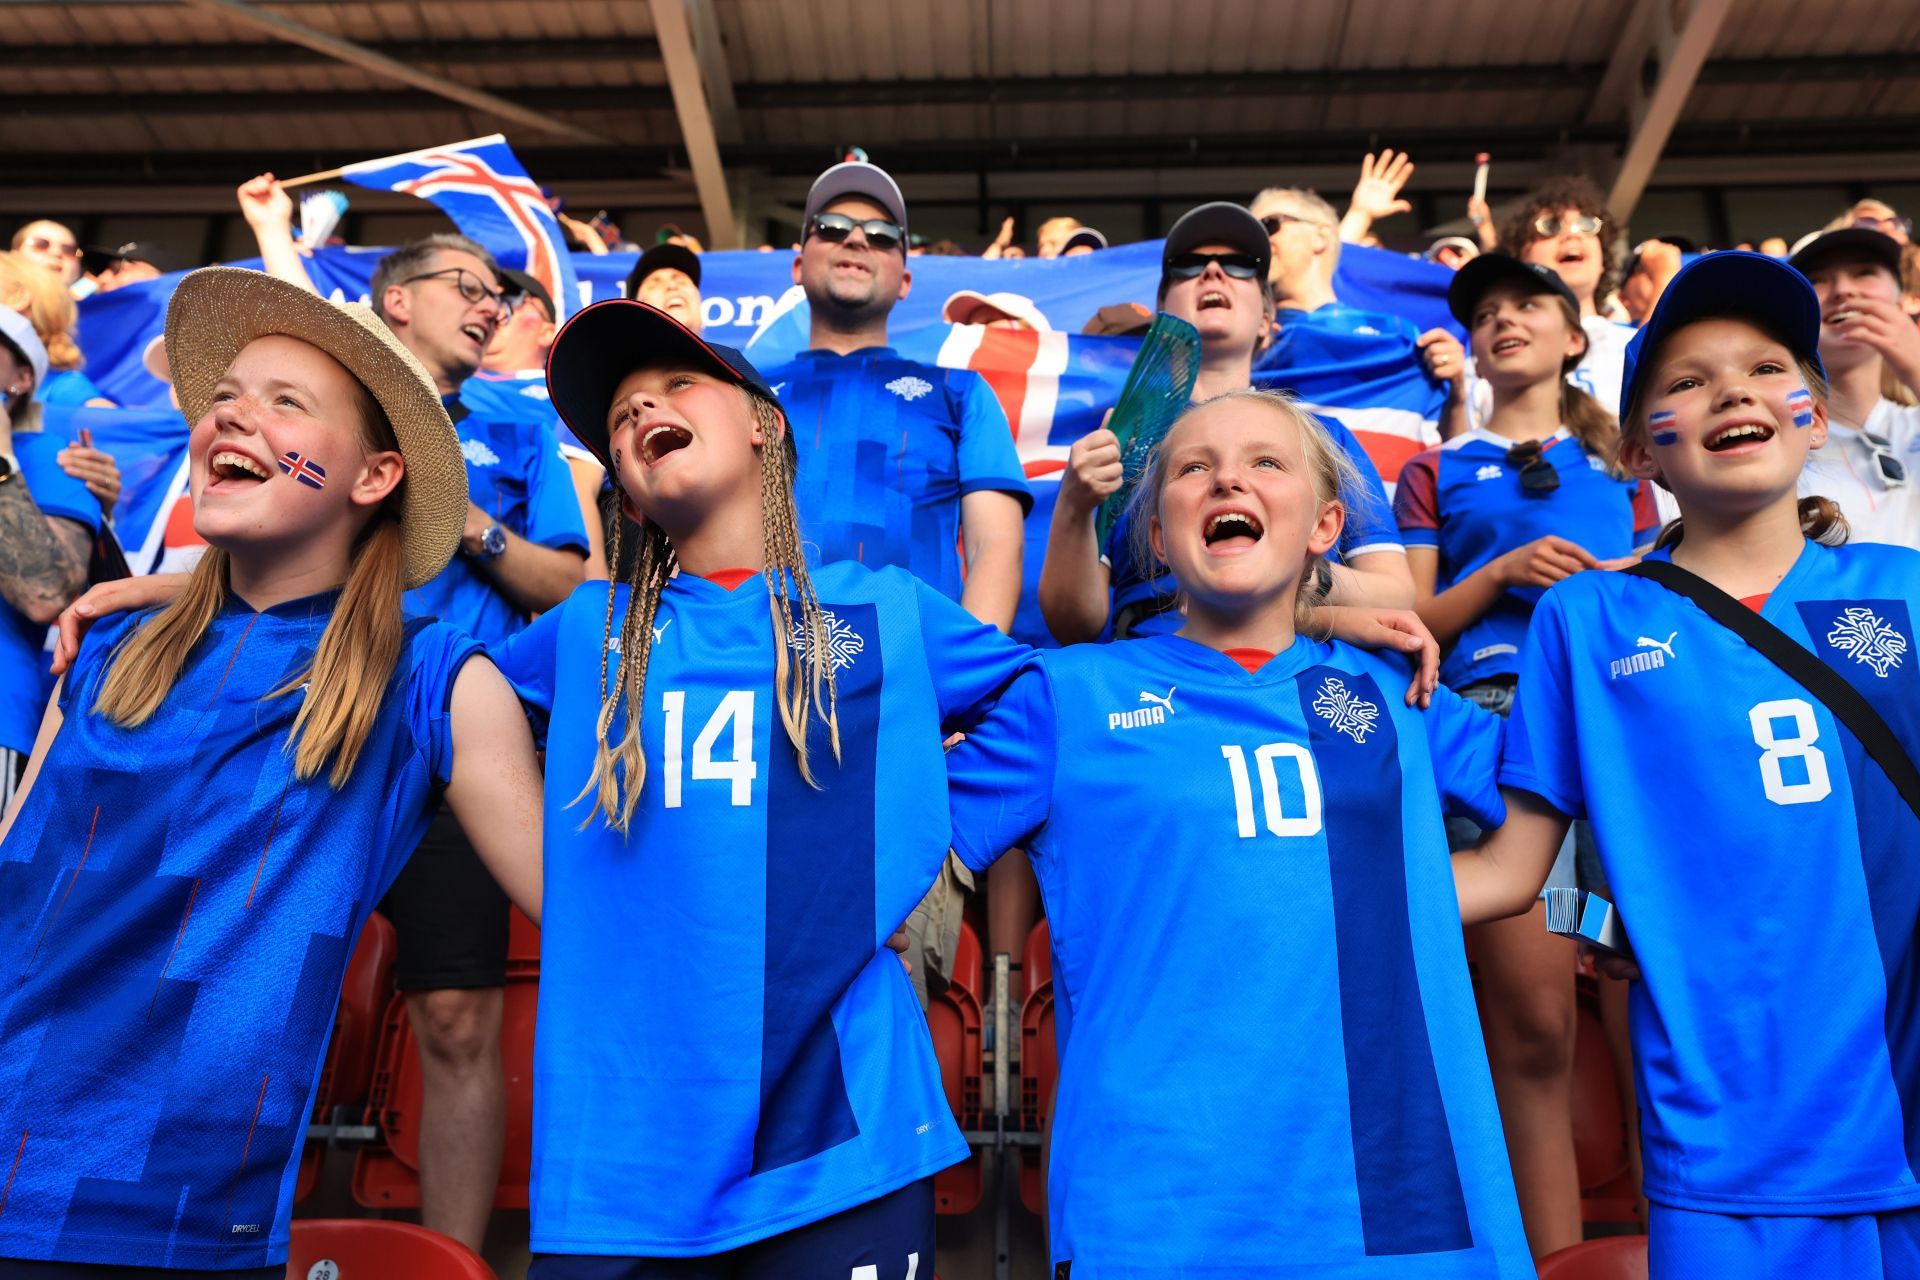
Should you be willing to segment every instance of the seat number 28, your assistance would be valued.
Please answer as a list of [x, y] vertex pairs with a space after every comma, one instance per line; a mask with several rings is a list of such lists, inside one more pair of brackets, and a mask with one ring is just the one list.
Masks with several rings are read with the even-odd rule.
[[[1763, 749], [1758, 762], [1766, 798], [1779, 805], [1807, 804], [1824, 800], [1832, 792], [1826, 754], [1814, 745], [1819, 736], [1819, 727], [1811, 705], [1802, 698], [1763, 701], [1750, 709], [1749, 716], [1754, 742]], [[1789, 782], [1783, 769], [1784, 761], [1799, 760], [1801, 780]], [[1791, 721], [1791, 731], [1782, 734], [1782, 721]]]

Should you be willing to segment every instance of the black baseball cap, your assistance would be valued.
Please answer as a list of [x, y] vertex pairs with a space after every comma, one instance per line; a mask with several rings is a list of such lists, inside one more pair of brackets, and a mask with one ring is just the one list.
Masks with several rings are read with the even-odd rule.
[[1061, 249], [1062, 256], [1070, 249], [1083, 246], [1096, 251], [1108, 249], [1110, 244], [1104, 234], [1095, 228], [1083, 226], [1077, 230], [1066, 240]]
[[505, 294], [535, 299], [543, 304], [549, 319], [558, 319], [558, 312], [551, 294], [543, 284], [525, 271], [502, 267], [499, 273]]
[[625, 281], [626, 297], [634, 298], [642, 282], [656, 271], [664, 269], [676, 270], [687, 276], [698, 289], [702, 280], [699, 255], [682, 245], [662, 242], [651, 247], [641, 254]]
[[885, 170], [864, 161], [847, 161], [833, 166], [821, 173], [810, 189], [804, 208], [804, 228], [811, 228], [814, 217], [836, 200], [850, 196], [857, 196], [868, 200], [882, 208], [902, 231], [903, 235], [907, 232], [907, 212], [904, 199], [897, 184]]
[[122, 244], [116, 247], [88, 246], [83, 249], [83, 260], [96, 270], [115, 262], [145, 262], [164, 274], [173, 269], [165, 250], [155, 243], [135, 241]]
[[1265, 282], [1271, 265], [1271, 242], [1259, 221], [1244, 206], [1223, 201], [1202, 205], [1183, 215], [1168, 232], [1163, 248], [1162, 283], [1166, 280], [1168, 266], [1177, 258], [1207, 244], [1228, 244], [1255, 258], [1258, 263], [1258, 280]]
[[606, 415], [619, 382], [642, 364], [665, 358], [681, 358], [723, 380], [748, 387], [778, 405], [776, 394], [756, 367], [738, 350], [705, 340], [657, 307], [629, 299], [612, 299], [593, 304], [578, 312], [561, 327], [550, 349], [545, 370], [552, 404], [566, 426], [604, 465], [611, 466]]
[[1541, 264], [1524, 262], [1510, 255], [1495, 252], [1482, 254], [1463, 265], [1453, 276], [1447, 292], [1447, 302], [1450, 313], [1463, 326], [1471, 329], [1473, 311], [1488, 291], [1497, 284], [1511, 282], [1523, 284], [1537, 293], [1553, 293], [1568, 303], [1578, 316], [1581, 309], [1577, 298], [1556, 271]]
[[1881, 232], [1869, 228], [1849, 227], [1826, 233], [1809, 242], [1789, 259], [1789, 265], [1805, 275], [1837, 256], [1863, 258], [1885, 267], [1898, 278], [1900, 271], [1901, 248], [1898, 242]]

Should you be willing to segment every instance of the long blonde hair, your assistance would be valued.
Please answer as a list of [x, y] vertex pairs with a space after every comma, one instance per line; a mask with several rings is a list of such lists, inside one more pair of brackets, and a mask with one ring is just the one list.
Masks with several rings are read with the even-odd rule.
[[72, 334], [77, 322], [77, 307], [65, 284], [54, 274], [12, 252], [0, 252], [0, 304], [26, 316], [47, 350], [49, 368], [59, 371], [78, 369], [85, 363]]
[[[1166, 477], [1166, 443], [1187, 419], [1200, 410], [1219, 404], [1242, 402], [1274, 411], [1296, 425], [1316, 502], [1337, 504], [1351, 516], [1351, 495], [1363, 492], [1364, 481], [1355, 466], [1317, 418], [1287, 392], [1247, 386], [1191, 404], [1179, 414], [1150, 456], [1129, 503], [1133, 557], [1149, 581], [1158, 580], [1164, 569], [1153, 552], [1149, 524], [1158, 511]], [[1298, 586], [1294, 610], [1295, 630], [1307, 634], [1322, 634], [1315, 624], [1314, 612], [1327, 602], [1317, 586], [1321, 565], [1329, 563], [1325, 555], [1309, 552]]]
[[[808, 728], [815, 716], [825, 725], [835, 762], [841, 759], [836, 690], [830, 655], [829, 630], [806, 567], [792, 489], [798, 451], [782, 412], [775, 403], [744, 387], [740, 388], [764, 440], [760, 446], [764, 569], [775, 653], [774, 699], [803, 779], [817, 787], [809, 762]], [[627, 833], [645, 780], [646, 766], [641, 731], [647, 669], [662, 592], [678, 568], [677, 553], [662, 527], [650, 520], [640, 523], [640, 544], [626, 579], [630, 591], [620, 627], [616, 662], [601, 661], [601, 701], [593, 770], [573, 804], [592, 794], [595, 803], [580, 825], [584, 828], [598, 812], [612, 829]], [[602, 647], [612, 654], [616, 589], [609, 582]], [[624, 520], [613, 520], [609, 565], [621, 566]], [[610, 741], [614, 722], [624, 704], [625, 722], [618, 742]]]
[[[399, 517], [404, 478], [362, 531], [354, 547], [347, 580], [317, 646], [311, 664], [265, 696], [281, 697], [309, 685], [287, 737], [301, 781], [317, 777], [331, 760], [330, 786], [344, 788], [372, 731], [404, 641], [403, 590], [407, 562]], [[123, 727], [136, 727], [152, 718], [173, 688], [190, 657], [225, 604], [230, 585], [230, 557], [224, 549], [210, 546], [197, 564], [182, 594], [122, 640], [110, 657], [108, 672], [92, 709]], [[364, 442], [370, 450], [397, 450], [390, 425], [372, 395], [355, 379]]]

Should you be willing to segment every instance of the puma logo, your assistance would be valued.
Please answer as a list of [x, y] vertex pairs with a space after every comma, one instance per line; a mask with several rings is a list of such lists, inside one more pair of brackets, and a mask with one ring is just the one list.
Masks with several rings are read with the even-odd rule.
[[1659, 641], [1645, 636], [1639, 637], [1636, 641], [1636, 646], [1645, 649], [1655, 649], [1663, 651], [1670, 660], [1676, 657], [1673, 647], [1674, 640], [1677, 636], [1677, 630], [1669, 634], [1665, 641]]
[[1169, 688], [1168, 694], [1163, 698], [1144, 691], [1140, 694], [1139, 699], [1141, 703], [1157, 704], [1165, 708], [1166, 713], [1170, 715], [1174, 713], [1173, 696], [1178, 686]]

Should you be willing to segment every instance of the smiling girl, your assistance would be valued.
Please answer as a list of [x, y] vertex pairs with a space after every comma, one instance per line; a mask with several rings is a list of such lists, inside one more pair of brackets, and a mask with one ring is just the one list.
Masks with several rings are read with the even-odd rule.
[[[1920, 611], [1920, 555], [1906, 548], [1842, 545], [1846, 530], [1831, 503], [1795, 493], [1804, 462], [1828, 430], [1818, 299], [1791, 267], [1760, 255], [1721, 252], [1683, 268], [1627, 353], [1620, 456], [1630, 470], [1670, 488], [1683, 513], [1641, 570], [1576, 575], [1549, 591], [1534, 612], [1502, 771], [1509, 820], [1481, 849], [1455, 855], [1462, 916], [1472, 922], [1528, 908], [1573, 818], [1588, 817], [1642, 975], [1632, 1007], [1654, 1276], [1920, 1276], [1920, 1026], [1917, 1022], [1920, 821], [1880, 760], [1920, 750], [1920, 686], [1915, 686], [1913, 617]], [[1742, 606], [1772, 628], [1788, 656], [1803, 650], [1872, 706], [1890, 729], [1894, 755], [1873, 756], [1848, 725], [1860, 720], [1752, 646]]]
[[1399, 696], [1406, 664], [1304, 634], [1320, 564], [1341, 537], [1350, 467], [1314, 417], [1276, 393], [1241, 389], [1186, 410], [1154, 454], [1132, 508], [1144, 558], [1165, 566], [1187, 605], [1178, 633], [1045, 653], [949, 757], [956, 852], [979, 868], [1012, 844], [1030, 850], [1052, 924], [1061, 1066], [1049, 1189], [1053, 1266], [1071, 1277], [1531, 1277], [1462, 952], [1458, 913], [1441, 862], [1443, 809], [1500, 821], [1492, 774], [1503, 725], [1442, 689], [1424, 714]]
[[[47, 713], [0, 850], [0, 1132], [13, 1155], [0, 1201], [0, 1276], [204, 1274], [277, 1278], [284, 1270], [297, 1161], [343, 974], [360, 927], [424, 831], [441, 791], [503, 873], [536, 857], [540, 795], [531, 741], [510, 689], [467, 637], [446, 625], [402, 616], [401, 591], [437, 574], [457, 547], [467, 499], [454, 431], [425, 372], [365, 307], [339, 307], [254, 272], [216, 267], [187, 276], [171, 299], [165, 338], [187, 419], [196, 530], [212, 548], [168, 607], [103, 620], [87, 638]], [[538, 882], [509, 877], [508, 886], [537, 917]]]

